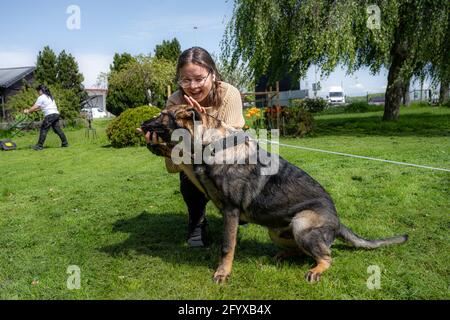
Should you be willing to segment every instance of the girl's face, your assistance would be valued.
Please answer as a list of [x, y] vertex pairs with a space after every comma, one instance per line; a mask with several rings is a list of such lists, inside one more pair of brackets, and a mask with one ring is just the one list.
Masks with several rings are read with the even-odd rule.
[[178, 83], [183, 89], [186, 94], [195, 99], [199, 103], [203, 101], [208, 95], [212, 88], [213, 84], [213, 72], [211, 72], [207, 69], [201, 66], [192, 63], [188, 63], [180, 69], [180, 75]]

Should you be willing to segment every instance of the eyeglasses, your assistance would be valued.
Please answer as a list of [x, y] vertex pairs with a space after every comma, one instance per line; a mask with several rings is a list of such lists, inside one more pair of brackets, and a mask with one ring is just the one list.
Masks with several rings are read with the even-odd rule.
[[194, 87], [202, 87], [205, 85], [206, 81], [207, 80], [211, 73], [211, 71], [209, 71], [206, 77], [204, 77], [197, 79], [182, 79], [177, 82], [182, 88], [186, 88], [191, 86], [191, 82], [192, 83], [194, 84]]

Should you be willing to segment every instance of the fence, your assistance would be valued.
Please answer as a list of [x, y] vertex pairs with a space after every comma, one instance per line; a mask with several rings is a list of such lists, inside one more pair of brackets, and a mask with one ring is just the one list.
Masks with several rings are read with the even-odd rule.
[[[410, 101], [412, 102], [419, 101], [424, 101], [429, 102], [434, 104], [438, 103], [439, 99], [439, 94], [440, 94], [439, 90], [427, 89], [423, 89], [421, 90], [413, 90], [409, 92]], [[448, 93], [450, 96], [450, 90], [449, 88]]]

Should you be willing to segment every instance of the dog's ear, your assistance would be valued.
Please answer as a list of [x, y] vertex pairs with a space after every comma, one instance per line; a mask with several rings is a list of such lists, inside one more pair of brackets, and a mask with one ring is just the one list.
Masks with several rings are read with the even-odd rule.
[[190, 108], [186, 111], [190, 112], [192, 117], [193, 121], [201, 121], [202, 118], [201, 117], [200, 113], [196, 108], [192, 107], [193, 108]]
[[179, 111], [176, 113], [176, 118], [179, 119], [189, 120], [196, 121], [201, 121], [201, 116], [199, 112], [194, 107], [190, 107]]

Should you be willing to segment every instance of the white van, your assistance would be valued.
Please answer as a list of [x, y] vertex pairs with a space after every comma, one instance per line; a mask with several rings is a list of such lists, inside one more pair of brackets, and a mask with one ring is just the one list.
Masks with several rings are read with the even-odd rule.
[[342, 87], [340, 86], [334, 86], [330, 87], [328, 98], [328, 102], [331, 104], [337, 104], [335, 105], [341, 104], [345, 104], [345, 95]]

